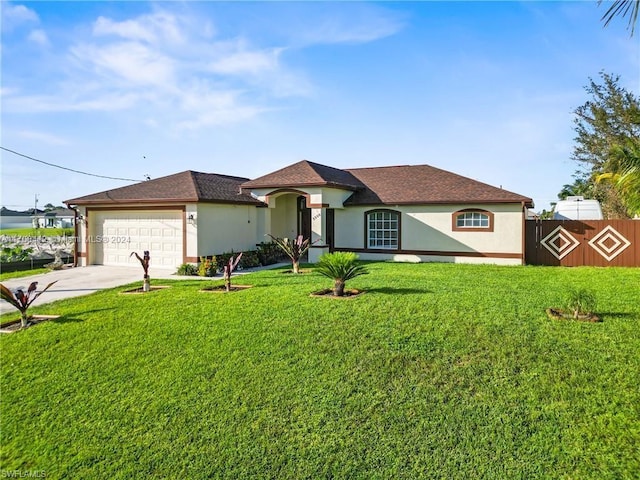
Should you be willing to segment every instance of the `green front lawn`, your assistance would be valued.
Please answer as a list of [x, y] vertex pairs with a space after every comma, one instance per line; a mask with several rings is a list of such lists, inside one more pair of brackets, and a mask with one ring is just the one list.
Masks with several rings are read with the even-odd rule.
[[27, 237], [40, 237], [74, 236], [74, 228], [37, 228], [39, 229], [31, 228], [16, 228], [14, 229], [4, 229], [0, 230], [0, 235]]
[[9, 279], [16, 278], [20, 278], [35, 275], [46, 273], [50, 271], [49, 269], [45, 268], [37, 268], [28, 270], [18, 271], [4, 271], [3, 264], [0, 263], [0, 281], [5, 281]]
[[[255, 287], [230, 294], [200, 293], [202, 281], [152, 282], [173, 287], [141, 296], [120, 294], [121, 288], [39, 307], [38, 313], [61, 314], [61, 318], [0, 338], [2, 357], [1, 470], [45, 471], [48, 478], [343, 478], [632, 479], [640, 475], [640, 269], [505, 267], [443, 264], [369, 264], [371, 274], [354, 279], [347, 287], [366, 289], [366, 294], [346, 300], [309, 297], [309, 293], [332, 285], [315, 273], [294, 276], [268, 270], [233, 279]], [[604, 322], [596, 324], [547, 319], [544, 308], [558, 305], [569, 286], [593, 288]]]

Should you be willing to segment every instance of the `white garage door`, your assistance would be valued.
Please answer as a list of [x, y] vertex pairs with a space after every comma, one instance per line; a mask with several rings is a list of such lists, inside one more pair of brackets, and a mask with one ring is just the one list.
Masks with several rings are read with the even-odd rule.
[[174, 268], [183, 263], [183, 212], [170, 210], [146, 211], [133, 210], [129, 211], [118, 211], [94, 212], [92, 223], [94, 230], [90, 239], [94, 254], [92, 263], [108, 265], [140, 265], [135, 257], [130, 258], [130, 253], [136, 251], [141, 257], [144, 250], [150, 250], [151, 268], [156, 267]]

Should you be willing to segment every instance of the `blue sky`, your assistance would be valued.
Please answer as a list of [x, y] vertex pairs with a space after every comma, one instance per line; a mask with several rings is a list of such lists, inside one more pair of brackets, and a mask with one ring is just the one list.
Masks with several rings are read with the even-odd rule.
[[[595, 2], [268, 2], [46, 2], [2, 2], [2, 87], [1, 146], [44, 161], [95, 174], [143, 180], [145, 173], [155, 178], [189, 169], [254, 178], [303, 159], [340, 168], [426, 163], [534, 198], [537, 211], [547, 208], [578, 166], [570, 158], [574, 138], [572, 110], [589, 99], [583, 87], [602, 70], [621, 75], [621, 85], [637, 94], [640, 90], [640, 35], [631, 38], [622, 19], [604, 29], [600, 18], [606, 9]], [[33, 206], [36, 193], [41, 205], [130, 184], [62, 171], [2, 151], [2, 204], [19, 210]]]

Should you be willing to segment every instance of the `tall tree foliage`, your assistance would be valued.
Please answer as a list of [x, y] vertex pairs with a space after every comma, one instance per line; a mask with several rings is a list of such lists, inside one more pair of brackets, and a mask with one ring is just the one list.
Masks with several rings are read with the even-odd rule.
[[[636, 214], [633, 186], [640, 171], [638, 163], [638, 151], [640, 151], [640, 99], [619, 85], [620, 77], [601, 72], [601, 84], [590, 78], [589, 85], [584, 88], [592, 98], [575, 110], [575, 143], [572, 159], [578, 162], [585, 172], [584, 176], [577, 179], [576, 183], [585, 181], [592, 185], [593, 196], [602, 202], [604, 211], [610, 218]], [[584, 189], [585, 185], [579, 185]]]

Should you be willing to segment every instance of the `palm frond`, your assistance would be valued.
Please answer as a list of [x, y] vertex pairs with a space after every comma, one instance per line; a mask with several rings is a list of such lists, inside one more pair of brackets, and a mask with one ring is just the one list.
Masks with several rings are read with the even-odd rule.
[[[631, 29], [631, 36], [634, 36], [635, 27], [640, 9], [640, 0], [614, 0], [601, 19], [606, 27], [614, 18], [619, 16], [623, 18], [629, 16], [629, 19], [627, 29]], [[598, 5], [602, 4], [604, 0], [599, 0]]]

